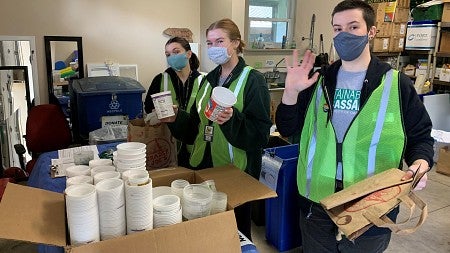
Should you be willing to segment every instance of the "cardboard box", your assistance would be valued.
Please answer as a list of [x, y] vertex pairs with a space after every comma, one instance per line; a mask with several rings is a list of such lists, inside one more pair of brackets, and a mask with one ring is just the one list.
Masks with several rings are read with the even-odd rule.
[[397, 0], [397, 6], [400, 7], [405, 8], [409, 8], [410, 6], [410, 0]]
[[397, 1], [371, 1], [370, 5], [371, 5], [375, 12], [376, 16], [376, 22], [402, 22], [406, 23], [409, 19], [409, 8], [410, 0], [399, 0]]
[[404, 48], [404, 37], [395, 36], [391, 36], [389, 40], [389, 52], [402, 52]]
[[389, 23], [392, 24], [391, 27], [390, 36], [392, 36], [405, 37], [406, 33], [406, 23]]
[[46, 244], [64, 247], [67, 252], [99, 253], [104, 252], [112, 253], [127, 252], [131, 253], [144, 252], [233, 252], [240, 253], [241, 250], [234, 213], [231, 209], [249, 201], [277, 197], [276, 193], [255, 179], [233, 166], [225, 166], [196, 171], [183, 168], [174, 168], [151, 171], [149, 175], [152, 179], [153, 187], [157, 186], [168, 185], [175, 179], [185, 179], [192, 183], [202, 182], [206, 180], [213, 179], [218, 190], [226, 193], [228, 197], [228, 207], [229, 211], [169, 226], [136, 233], [117, 238], [79, 246], [70, 246], [66, 226], [64, 194], [13, 184], [8, 184], [0, 204], [0, 216], [9, 218], [0, 219], [0, 238]]
[[439, 52], [450, 52], [450, 32], [442, 30], [441, 29], [441, 34], [439, 48]]
[[385, 2], [381, 2], [379, 3], [372, 3], [371, 5], [375, 12], [376, 16], [376, 21], [377, 23], [384, 22], [385, 16], [386, 3]]
[[443, 22], [450, 22], [450, 2], [449, 2], [445, 0], [443, 6], [443, 10], [441, 20]]
[[388, 52], [389, 48], [389, 38], [381, 38], [375, 37], [373, 41], [373, 52]]
[[414, 22], [408, 23], [407, 30], [407, 34], [406, 38], [405, 49], [410, 50], [429, 50], [435, 48], [435, 42], [437, 34], [437, 24], [433, 22]]
[[377, 31], [376, 36], [379, 37], [390, 37], [392, 32], [392, 27], [394, 23], [390, 22], [377, 22], [376, 25]]
[[401, 8], [397, 7], [395, 13], [393, 22], [401, 23], [405, 23], [409, 21], [409, 18], [410, 12], [409, 8]]
[[448, 145], [447, 147], [441, 148], [439, 151], [439, 159], [438, 157], [436, 172], [450, 176], [450, 151]]

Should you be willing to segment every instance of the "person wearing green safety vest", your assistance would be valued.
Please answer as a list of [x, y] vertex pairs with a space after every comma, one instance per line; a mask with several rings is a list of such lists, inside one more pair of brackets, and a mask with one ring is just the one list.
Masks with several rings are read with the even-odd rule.
[[[163, 72], [154, 77], [146, 96], [144, 104], [146, 114], [150, 113], [155, 109], [152, 99], [150, 95], [164, 91], [171, 91], [172, 100], [175, 105], [184, 110], [190, 110], [190, 109], [194, 103], [203, 75], [198, 72], [199, 65], [199, 61], [195, 53], [192, 52], [189, 42], [185, 39], [180, 37], [172, 37], [166, 42], [165, 49], [165, 53], [169, 67]], [[192, 146], [180, 141], [178, 141], [177, 149], [178, 155], [177, 154], [178, 165], [183, 167], [190, 168], [189, 160], [190, 154], [192, 150]]]
[[[300, 207], [300, 226], [303, 252], [360, 252], [369, 253], [382, 252], [388, 247], [391, 235], [391, 230], [374, 226], [354, 241], [339, 237], [339, 232], [336, 226], [319, 203], [321, 199], [366, 178], [391, 168], [403, 169], [403, 162], [407, 164], [403, 181], [411, 178], [416, 171], [425, 172], [432, 166], [433, 150], [433, 139], [431, 135], [431, 121], [409, 78], [371, 54], [369, 43], [376, 35], [375, 12], [369, 4], [360, 0], [344, 0], [335, 7], [332, 14], [333, 43], [341, 59], [312, 73], [316, 56], [310, 51], [306, 51], [300, 64], [298, 62], [298, 52], [294, 50], [292, 57], [286, 58], [287, 74], [282, 100], [276, 111], [276, 126], [281, 135], [295, 137], [299, 143], [299, 157], [297, 167], [297, 185]], [[419, 190], [425, 187], [427, 178], [426, 174], [414, 190]], [[399, 212], [397, 207], [387, 215], [394, 220]]]
[[[196, 97], [196, 102], [189, 111], [178, 109], [175, 116], [163, 121], [172, 122], [168, 124], [173, 135], [185, 142], [194, 144], [190, 162], [195, 169], [200, 169], [223, 166], [232, 164], [254, 177], [258, 179], [261, 168], [262, 149], [268, 142], [270, 130], [272, 123], [270, 119], [270, 96], [265, 79], [261, 73], [245, 64], [244, 59], [238, 55], [243, 52], [244, 43], [237, 25], [231, 19], [222, 19], [210, 25], [206, 32], [208, 51], [209, 58], [218, 66], [207, 74]], [[206, 106], [212, 94], [212, 90], [219, 86], [227, 88], [233, 93], [237, 100], [233, 106], [218, 113], [217, 120], [213, 122], [207, 119], [204, 113]], [[249, 202], [234, 209], [239, 231], [251, 240], [251, 206]]]

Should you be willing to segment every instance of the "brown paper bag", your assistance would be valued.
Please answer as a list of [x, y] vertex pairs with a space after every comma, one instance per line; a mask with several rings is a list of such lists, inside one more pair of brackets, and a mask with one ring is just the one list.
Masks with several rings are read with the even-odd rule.
[[145, 143], [147, 145], [146, 149], [147, 153], [146, 158], [146, 166], [148, 170], [177, 166], [177, 159], [176, 140], [172, 136], [169, 129], [165, 123], [154, 125], [146, 124], [143, 119], [135, 119], [129, 121], [128, 128], [128, 141]]
[[[327, 212], [330, 217], [348, 239], [353, 240], [362, 234], [374, 225], [391, 229], [394, 233], [401, 234], [407, 234], [413, 232], [424, 223], [427, 216], [427, 206], [420, 198], [416, 196], [412, 190], [423, 175], [417, 175], [412, 179], [405, 181], [400, 181], [405, 173], [399, 169], [393, 168], [361, 181], [332, 195], [321, 200], [320, 202]], [[385, 215], [399, 205], [400, 203], [404, 203], [409, 209], [409, 218], [404, 221], [395, 223]], [[406, 228], [400, 225], [407, 223], [411, 218], [416, 206], [422, 211], [419, 220], [414, 226]]]

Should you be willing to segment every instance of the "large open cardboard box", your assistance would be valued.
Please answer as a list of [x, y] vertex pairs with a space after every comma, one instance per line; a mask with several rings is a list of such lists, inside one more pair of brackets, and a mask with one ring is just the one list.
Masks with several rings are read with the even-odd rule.
[[232, 166], [225, 166], [196, 171], [178, 167], [151, 171], [149, 175], [152, 179], [153, 187], [157, 186], [168, 185], [175, 179], [185, 179], [192, 183], [199, 183], [212, 178], [215, 182], [217, 190], [228, 194], [228, 207], [229, 211], [169, 226], [132, 234], [121, 237], [80, 246], [71, 246], [66, 225], [64, 194], [8, 183], [0, 207], [0, 238], [32, 242], [65, 247], [66, 252], [100, 253], [105, 252], [111, 253], [161, 252], [221, 252], [228, 253], [241, 251], [234, 213], [231, 209], [249, 201], [276, 197], [276, 193], [255, 179]]

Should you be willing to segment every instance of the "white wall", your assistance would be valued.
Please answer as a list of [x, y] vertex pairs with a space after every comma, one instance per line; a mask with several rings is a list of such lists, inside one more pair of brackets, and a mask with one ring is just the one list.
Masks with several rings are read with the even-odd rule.
[[113, 60], [123, 64], [138, 64], [139, 78], [144, 87], [148, 87], [153, 77], [167, 66], [164, 54], [164, 45], [168, 38], [161, 33], [167, 28], [174, 27], [189, 28], [193, 33], [194, 42], [200, 42], [200, 0], [182, 0], [160, 1], [138, 0], [127, 1], [119, 0], [87, 0], [65, 1], [43, 0], [33, 1], [1, 0], [0, 17], [0, 35], [31, 36], [36, 36], [36, 51], [38, 66], [40, 94], [42, 104], [48, 100], [44, 47], [44, 36], [81, 36], [83, 40], [83, 49], [84, 63], [102, 63], [106, 60]]
[[[159, 1], [137, 0], [128, 1], [116, 0], [87, 0], [65, 1], [43, 0], [33, 1], [1, 0], [0, 17], [0, 35], [35, 36], [36, 40], [40, 95], [42, 103], [47, 101], [47, 86], [43, 36], [47, 35], [56, 36], [83, 36], [83, 54], [85, 63], [101, 63], [108, 59], [124, 64], [138, 64], [139, 80], [147, 89], [153, 77], [167, 66], [164, 55], [164, 45], [168, 38], [161, 33], [167, 28], [173, 27], [190, 28], [194, 35], [193, 40], [200, 43], [200, 51], [199, 56], [202, 71], [207, 71], [213, 68], [214, 64], [207, 58], [205, 43], [206, 39], [205, 30], [213, 22], [222, 18], [228, 17], [234, 20], [238, 26], [243, 37], [245, 29], [245, 0], [223, 0], [219, 1], [205, 0], [181, 0]], [[324, 33], [325, 45], [325, 52], [329, 50], [332, 34], [330, 22], [332, 8], [340, 1], [336, 0], [298, 0], [297, 4], [295, 36], [298, 47], [302, 53], [309, 43], [299, 38], [309, 36], [311, 14], [316, 13], [315, 39], [316, 45], [320, 33]], [[275, 55], [268, 52], [261, 55], [245, 55], [246, 60], [251, 66], [256, 61], [263, 61], [267, 59], [280, 60], [286, 53]]]

